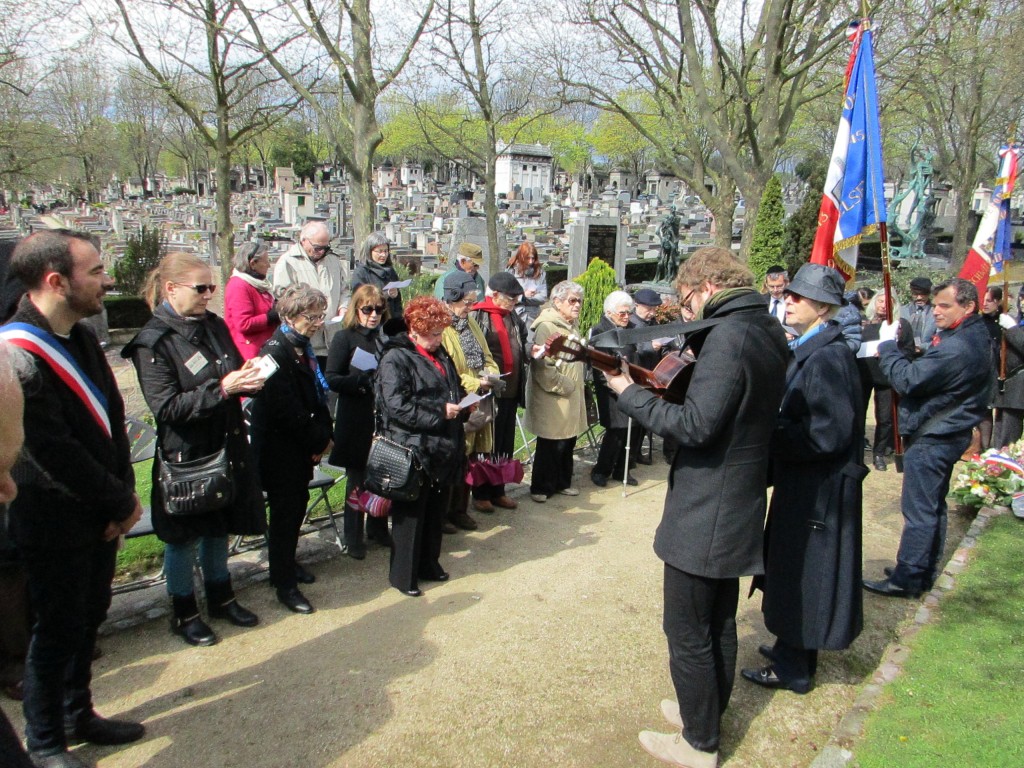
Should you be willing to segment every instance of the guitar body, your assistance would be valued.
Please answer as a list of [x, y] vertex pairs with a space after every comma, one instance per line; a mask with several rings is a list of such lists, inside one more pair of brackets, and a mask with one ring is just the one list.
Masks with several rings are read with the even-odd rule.
[[[695, 357], [686, 351], [672, 353], [663, 358], [652, 371], [630, 363], [628, 368], [631, 378], [637, 384], [670, 403], [679, 404], [685, 402], [686, 392], [692, 376]], [[554, 333], [545, 343], [545, 355], [572, 361], [587, 360], [600, 371], [613, 374], [621, 370], [622, 358], [588, 347], [579, 337], [569, 337]]]

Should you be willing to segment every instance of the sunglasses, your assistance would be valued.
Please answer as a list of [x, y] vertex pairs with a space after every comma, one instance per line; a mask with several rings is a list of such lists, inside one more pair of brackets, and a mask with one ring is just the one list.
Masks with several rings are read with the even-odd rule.
[[564, 302], [573, 305], [582, 305], [582, 299], [578, 298], [567, 298]]
[[359, 312], [360, 311], [363, 315], [368, 316], [375, 313], [381, 316], [384, 312], [386, 308], [382, 305], [372, 306], [368, 305], [360, 308]]
[[330, 250], [330, 245], [317, 245], [310, 242], [310, 246], [313, 251], [320, 253], [328, 253]]
[[204, 294], [208, 292], [212, 295], [216, 290], [216, 284], [192, 284], [174, 283], [178, 286], [191, 288], [198, 294]]

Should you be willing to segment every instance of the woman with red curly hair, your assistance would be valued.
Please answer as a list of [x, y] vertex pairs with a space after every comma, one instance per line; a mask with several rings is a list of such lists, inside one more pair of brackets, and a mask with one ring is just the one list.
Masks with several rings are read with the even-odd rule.
[[424, 485], [416, 501], [394, 501], [392, 505], [392, 544], [389, 580], [392, 586], [409, 596], [420, 596], [419, 581], [447, 581], [449, 576], [440, 565], [443, 520], [451, 487], [463, 465], [463, 413], [457, 405], [465, 394], [453, 362], [441, 345], [442, 332], [452, 323], [451, 314], [442, 302], [432, 297], [421, 296], [412, 300], [404, 309], [404, 318], [408, 331], [389, 337], [376, 376], [376, 405], [382, 433], [399, 443], [412, 447], [425, 476]]
[[508, 271], [514, 275], [523, 289], [522, 298], [514, 309], [528, 326], [539, 315], [541, 306], [545, 304], [548, 298], [548, 289], [544, 270], [539, 260], [537, 249], [534, 243], [524, 241], [510, 259], [507, 265]]

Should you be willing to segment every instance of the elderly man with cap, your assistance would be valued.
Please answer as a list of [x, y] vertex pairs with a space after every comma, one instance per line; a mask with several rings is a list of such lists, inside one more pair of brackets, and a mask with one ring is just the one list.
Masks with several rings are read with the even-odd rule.
[[[655, 290], [648, 288], [642, 288], [634, 294], [634, 311], [630, 319], [633, 326], [638, 328], [651, 327], [657, 323], [656, 313], [658, 308], [662, 303], [662, 296]], [[637, 363], [642, 367], [651, 370], [659, 363], [663, 355], [677, 346], [674, 342], [664, 345], [658, 340], [639, 342], [636, 346]], [[649, 456], [644, 456], [641, 448], [648, 431], [638, 424], [633, 424], [630, 449], [631, 463], [649, 465], [653, 462]], [[664, 438], [664, 449], [666, 456], [671, 456], [672, 449], [672, 438]]]
[[[501, 378], [492, 389], [495, 409], [493, 428], [493, 452], [499, 456], [512, 456], [515, 450], [516, 418], [518, 407], [525, 404], [527, 345], [527, 327], [515, 309], [525, 289], [510, 272], [499, 272], [491, 276], [488, 284], [491, 294], [473, 306], [471, 317], [483, 331], [490, 352], [499, 370]], [[495, 507], [515, 509], [518, 503], [507, 496], [504, 485], [486, 485], [473, 487], [474, 509], [481, 512], [493, 512]]]
[[[463, 388], [467, 394], [486, 393], [493, 387], [499, 372], [482, 330], [469, 315], [470, 309], [477, 302], [478, 294], [473, 276], [465, 272], [455, 271], [445, 277], [443, 300], [452, 316], [452, 324], [443, 330], [442, 345], [451, 358]], [[465, 425], [465, 456], [491, 453], [493, 443], [490, 425], [493, 415], [493, 403], [489, 399], [479, 402]], [[474, 530], [479, 526], [468, 514], [468, 488], [464, 480], [464, 473], [459, 473], [459, 479], [453, 486], [447, 519], [450, 526], [445, 526], [446, 532], [453, 532], [450, 525], [466, 530]], [[479, 511], [493, 511], [492, 505]]]
[[913, 330], [915, 345], [919, 351], [923, 351], [930, 344], [936, 332], [936, 325], [931, 301], [933, 285], [931, 280], [926, 277], [920, 276], [912, 279], [909, 285], [912, 298], [911, 303], [903, 307], [900, 312], [900, 317], [909, 321]]
[[946, 497], [953, 467], [971, 441], [973, 428], [984, 418], [991, 398], [991, 338], [978, 312], [979, 299], [976, 287], [964, 279], [954, 278], [937, 286], [934, 293], [934, 320], [938, 331], [920, 356], [908, 360], [894, 344], [896, 325], [883, 324], [880, 333], [879, 357], [882, 371], [900, 398], [898, 413], [899, 428], [904, 440], [904, 479], [900, 505], [904, 523], [895, 568], [886, 569], [887, 579], [862, 582], [865, 589], [882, 595], [913, 598], [931, 589], [939, 572], [939, 560], [944, 549], [947, 519]]
[[478, 296], [483, 296], [485, 292], [485, 285], [479, 270], [483, 263], [483, 253], [480, 246], [467, 242], [463, 242], [459, 246], [452, 264], [448, 270], [436, 281], [434, 294], [436, 298], [443, 299], [446, 285], [446, 279], [453, 274], [464, 273], [469, 275], [474, 279]]
[[860, 379], [854, 354], [844, 341], [841, 327], [833, 320], [843, 301], [844, 279], [837, 271], [824, 265], [805, 264], [786, 290], [786, 324], [799, 334], [791, 343], [794, 357], [787, 371], [786, 386], [770, 448], [773, 492], [765, 530], [765, 573], [753, 583], [764, 591], [762, 608], [767, 629], [777, 637], [773, 646], [759, 649], [771, 662], [762, 668], [741, 670], [744, 678], [763, 687], [788, 689], [803, 695], [812, 689], [819, 649], [839, 650], [847, 648], [862, 630], [861, 555], [862, 482], [867, 473], [862, 457], [863, 427]]

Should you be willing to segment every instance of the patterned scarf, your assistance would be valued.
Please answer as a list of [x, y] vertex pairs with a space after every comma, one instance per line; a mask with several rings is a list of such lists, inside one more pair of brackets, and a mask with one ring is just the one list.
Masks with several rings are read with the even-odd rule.
[[465, 356], [468, 368], [476, 373], [484, 368], [484, 358], [482, 348], [470, 328], [468, 318], [461, 318], [453, 316], [453, 327], [458, 334], [460, 345]]
[[294, 346], [301, 356], [304, 354], [306, 363], [313, 372], [316, 385], [318, 399], [322, 403], [326, 403], [327, 399], [328, 384], [325, 377], [320, 368], [309, 338], [285, 323], [281, 323], [280, 330], [289, 342]]

